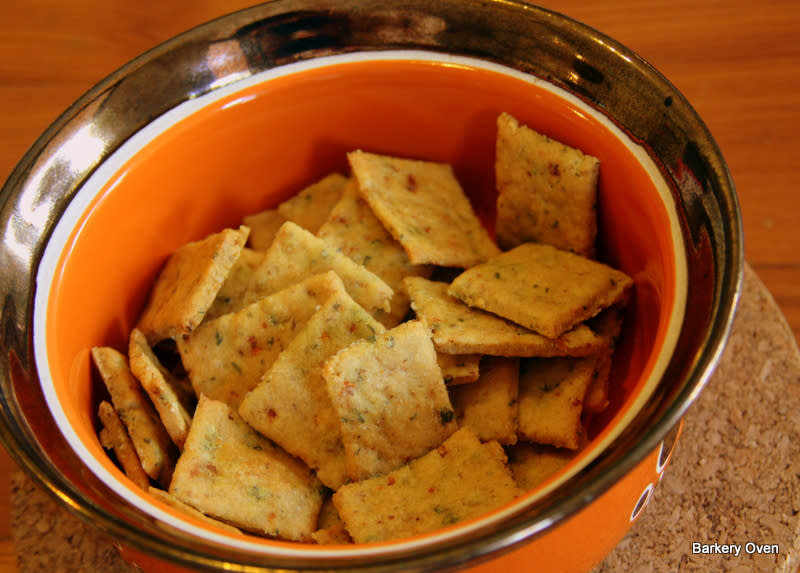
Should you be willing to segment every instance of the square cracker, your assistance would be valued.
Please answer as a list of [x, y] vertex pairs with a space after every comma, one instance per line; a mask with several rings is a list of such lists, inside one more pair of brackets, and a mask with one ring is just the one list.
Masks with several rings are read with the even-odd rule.
[[482, 225], [448, 164], [385, 156], [358, 151], [348, 153], [348, 159], [361, 194], [390, 233], [403, 245], [412, 263], [467, 268], [485, 260], [500, 251]]
[[331, 271], [309, 278], [266, 297], [234, 313], [226, 314], [210, 321], [205, 322], [188, 337], [177, 340], [181, 359], [197, 395], [204, 394], [211, 398], [228, 403], [233, 409], [237, 409], [242, 398], [259, 383], [263, 375], [315, 311], [317, 307], [335, 293], [344, 291], [344, 286], [336, 274]]
[[152, 345], [166, 338], [174, 338], [188, 334], [201, 322], [242, 250], [249, 232], [247, 226], [236, 229], [226, 229], [199, 241], [189, 243], [174, 251], [157, 277], [137, 326]]
[[519, 383], [519, 436], [523, 439], [537, 443], [575, 450], [580, 446], [584, 431], [581, 422], [584, 397], [594, 376], [595, 362], [593, 356], [583, 358], [542, 358], [528, 359], [521, 367]]
[[496, 232], [498, 244], [506, 250], [527, 242], [538, 242], [548, 244], [586, 256], [593, 256], [597, 231], [597, 185], [600, 163], [598, 159], [518, 124], [517, 119], [503, 112], [497, 119], [496, 166], [497, 203]]
[[404, 323], [373, 338], [356, 342], [334, 355], [322, 369], [333, 404], [339, 415], [349, 475], [353, 481], [390, 471], [438, 445], [456, 429], [453, 411], [427, 328], [419, 321], [413, 320]]
[[350, 534], [356, 543], [366, 543], [404, 538], [436, 530], [486, 513], [498, 508], [519, 496], [522, 492], [511, 477], [502, 446], [494, 441], [483, 443], [467, 428], [461, 428], [440, 446], [389, 474], [346, 485], [334, 494], [333, 501]]
[[280, 215], [312, 233], [316, 233], [320, 227], [328, 218], [330, 211], [339, 200], [348, 182], [348, 178], [338, 173], [332, 173], [301, 190], [297, 194], [283, 202], [277, 207], [277, 211]]
[[128, 352], [130, 369], [150, 398], [169, 436], [178, 448], [182, 450], [191, 421], [191, 413], [194, 396], [186, 392], [184, 386], [167, 370], [163, 366], [148, 344], [145, 335], [135, 327], [130, 334]]
[[99, 435], [102, 446], [112, 451], [127, 477], [131, 479], [135, 485], [146, 492], [150, 486], [150, 481], [142, 466], [131, 440], [114, 407], [108, 401], [101, 401], [98, 410], [98, 416], [103, 426]]
[[468, 427], [483, 441], [495, 440], [503, 445], [514, 444], [517, 440], [519, 359], [513, 358], [487, 356], [482, 360], [480, 377], [477, 382], [450, 388], [450, 395], [459, 427]]
[[411, 263], [402, 245], [395, 240], [373, 213], [371, 208], [358, 192], [358, 185], [355, 179], [351, 179], [338, 203], [334, 207], [327, 220], [318, 230], [317, 235], [357, 263], [362, 265], [385, 281], [395, 291], [390, 303], [390, 309], [387, 313], [376, 316], [387, 329], [395, 326], [405, 318], [409, 309], [409, 298], [401, 281], [408, 276], [429, 276], [433, 269], [428, 265], [415, 265]]
[[466, 271], [453, 280], [448, 292], [468, 304], [496, 314], [550, 338], [555, 338], [608, 307], [625, 301], [634, 282], [626, 274], [605, 264], [544, 244], [526, 243]]
[[389, 302], [393, 294], [393, 289], [372, 272], [341, 253], [336, 248], [288, 220], [279, 230], [262, 263], [256, 271], [246, 294], [246, 301], [251, 302], [276, 291], [298, 282], [310, 276], [332, 270], [340, 277], [350, 296], [370, 313], [389, 311]]
[[275, 209], [267, 209], [256, 213], [251, 214], [243, 217], [242, 224], [250, 229], [247, 246], [252, 249], [259, 252], [265, 252], [271, 244], [279, 228], [287, 220]]
[[448, 294], [449, 284], [418, 278], [409, 278], [404, 282], [412, 300], [412, 306], [417, 316], [431, 329], [433, 341], [438, 351], [456, 354], [479, 354], [499, 356], [579, 356], [591, 354], [604, 347], [605, 341], [585, 325], [579, 325], [555, 339], [548, 338], [490, 313], [470, 307], [458, 299]]
[[115, 349], [108, 347], [93, 347], [91, 353], [94, 363], [108, 391], [114, 408], [126, 428], [137, 455], [146, 474], [163, 484], [168, 483], [174, 467], [175, 452], [174, 447], [155, 409], [143, 390], [139, 382], [131, 372], [126, 356]]
[[357, 340], [374, 336], [384, 331], [382, 325], [375, 320], [343, 290], [333, 295], [313, 314], [287, 347], [278, 357], [257, 386], [244, 397], [238, 411], [248, 424], [317, 471], [319, 480], [332, 489], [337, 489], [348, 480], [339, 416], [330, 399], [326, 383], [321, 372], [323, 363], [331, 356]]
[[252, 429], [232, 410], [224, 403], [201, 396], [184, 450], [176, 466], [169, 493], [205, 514], [242, 529], [293, 541], [310, 541], [312, 532], [316, 529], [317, 516], [322, 503], [324, 489], [311, 470]]

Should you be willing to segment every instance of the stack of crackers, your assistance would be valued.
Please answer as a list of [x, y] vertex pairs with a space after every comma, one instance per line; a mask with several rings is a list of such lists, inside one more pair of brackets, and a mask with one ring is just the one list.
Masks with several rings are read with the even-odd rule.
[[348, 154], [351, 175], [331, 174], [272, 209], [245, 217], [240, 228], [225, 230], [177, 249], [161, 269], [125, 353], [102, 346], [91, 351], [109, 398], [100, 404], [101, 440], [135, 484], [168, 504], [227, 530], [311, 543], [364, 543], [409, 537], [475, 518], [511, 502], [567, 464], [586, 441], [582, 419], [609, 406], [609, 366], [633, 280], [595, 258], [598, 160], [539, 134], [504, 113], [498, 119], [496, 174], [498, 196], [495, 239], [484, 228], [449, 164], [354, 151]]

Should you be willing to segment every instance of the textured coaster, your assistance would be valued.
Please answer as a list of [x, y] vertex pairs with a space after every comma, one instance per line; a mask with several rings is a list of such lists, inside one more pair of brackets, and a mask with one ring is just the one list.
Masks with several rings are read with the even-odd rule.
[[[701, 396], [686, 416], [683, 434], [673, 454], [672, 461], [643, 514], [623, 540], [593, 573], [632, 571], [637, 573], [730, 571], [737, 572], [765, 571], [795, 573], [800, 559], [800, 356], [792, 333], [774, 301], [756, 274], [747, 266], [742, 298], [729, 343], [719, 366]], [[123, 561], [112, 542], [65, 510], [20, 472], [14, 475], [11, 505], [13, 538], [18, 557], [19, 573], [83, 571], [126, 573], [139, 570]]]

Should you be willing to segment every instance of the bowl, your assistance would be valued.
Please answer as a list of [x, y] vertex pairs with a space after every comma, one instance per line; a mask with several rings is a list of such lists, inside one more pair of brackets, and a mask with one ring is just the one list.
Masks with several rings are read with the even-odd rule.
[[[689, 104], [664, 77], [624, 46], [567, 17], [522, 2], [404, 1], [387, 6], [362, 0], [314, 1], [278, 0], [219, 19], [183, 34], [132, 61], [84, 95], [45, 132], [11, 174], [3, 189], [2, 295], [2, 441], [24, 469], [72, 511], [118, 540], [125, 556], [147, 570], [178, 569], [404, 571], [468, 568], [477, 571], [519, 570], [525, 563], [539, 563], [544, 570], [587, 571], [612, 549], [643, 510], [666, 467], [685, 413], [715, 368], [727, 337], [740, 291], [743, 259], [741, 224], [733, 183], [713, 138]], [[104, 392], [92, 375], [89, 348], [102, 344], [123, 349], [154, 279], [168, 255], [181, 245], [241, 222], [243, 216], [271, 207], [327, 173], [347, 170], [346, 153], [355, 149], [450, 163], [479, 216], [490, 230], [495, 213], [494, 154], [497, 115], [502, 113], [602, 160], [598, 187], [599, 249], [606, 261], [632, 276], [636, 285], [612, 368], [612, 406], [591, 420], [589, 443], [573, 462], [536, 489], [483, 517], [410, 539], [352, 546], [314, 546], [232, 534], [186, 516], [135, 488], [105, 453], [98, 438], [97, 405]]]

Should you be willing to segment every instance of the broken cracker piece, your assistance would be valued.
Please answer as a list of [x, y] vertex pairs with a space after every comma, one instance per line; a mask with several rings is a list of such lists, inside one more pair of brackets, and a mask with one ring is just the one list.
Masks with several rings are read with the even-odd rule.
[[247, 243], [248, 247], [258, 252], [265, 252], [271, 244], [279, 228], [287, 220], [275, 209], [268, 209], [255, 213], [243, 217], [242, 224], [250, 229], [250, 232]]
[[610, 306], [621, 303], [626, 299], [633, 285], [632, 279], [623, 272], [607, 265], [548, 245], [526, 243], [465, 271], [453, 280], [447, 292], [469, 305], [496, 314], [550, 338], [556, 338]]
[[519, 442], [508, 449], [509, 464], [514, 478], [521, 488], [530, 490], [539, 485], [562, 469], [576, 457], [576, 451], [563, 449], [526, 442]]
[[361, 151], [353, 151], [348, 154], [348, 159], [361, 194], [390, 233], [403, 245], [412, 263], [468, 268], [499, 253], [499, 249], [481, 223], [448, 164], [378, 155]]
[[189, 243], [174, 251], [157, 277], [137, 326], [147, 338], [149, 344], [153, 345], [164, 339], [187, 335], [199, 325], [239, 256], [250, 230], [243, 226], [238, 229], [226, 229], [199, 241]]
[[340, 418], [349, 475], [353, 481], [393, 470], [441, 443], [457, 428], [452, 408], [427, 328], [419, 321], [413, 320], [404, 323], [373, 338], [356, 342], [334, 355], [322, 369], [329, 394]]
[[479, 380], [480, 370], [480, 363], [481, 357], [477, 354], [448, 354], [437, 351], [437, 362], [441, 370], [443, 378], [447, 386], [452, 386], [471, 383]]
[[295, 195], [280, 204], [277, 208], [278, 213], [286, 219], [295, 223], [311, 233], [316, 233], [320, 227], [328, 218], [329, 214], [340, 198], [348, 182], [348, 178], [339, 173], [331, 173], [301, 190]]
[[507, 113], [501, 113], [497, 120], [496, 163], [497, 206], [496, 227], [497, 243], [506, 250], [527, 242], [545, 243], [589, 257], [594, 255], [597, 230], [597, 186], [600, 164], [598, 159], [519, 124], [517, 120]]

